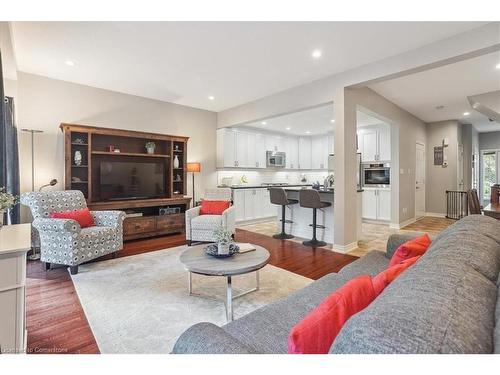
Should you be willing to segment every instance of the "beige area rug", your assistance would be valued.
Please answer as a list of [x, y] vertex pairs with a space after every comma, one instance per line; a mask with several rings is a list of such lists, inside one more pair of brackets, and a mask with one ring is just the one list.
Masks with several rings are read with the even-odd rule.
[[[193, 275], [193, 291], [218, 296], [222, 301], [216, 301], [188, 295], [188, 275], [178, 259], [185, 246], [89, 264], [80, 266], [78, 274], [71, 277], [101, 353], [169, 353], [180, 334], [193, 324], [200, 322], [211, 322], [220, 326], [226, 323], [223, 299], [225, 295], [225, 278]], [[235, 319], [308, 285], [312, 280], [267, 264], [260, 272], [260, 290], [234, 300], [233, 305]], [[255, 287], [255, 273], [233, 277], [233, 294]]]

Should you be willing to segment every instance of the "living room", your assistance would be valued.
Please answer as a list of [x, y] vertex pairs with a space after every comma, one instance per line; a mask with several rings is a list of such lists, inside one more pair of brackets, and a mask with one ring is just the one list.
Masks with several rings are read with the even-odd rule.
[[[500, 190], [500, 23], [496, 20], [393, 22], [285, 22], [273, 21], [235, 22], [71, 21], [62, 14], [59, 22], [48, 20], [16, 21], [21, 13], [0, 23], [0, 57], [2, 102], [0, 268], [0, 346], [2, 354], [29, 354], [106, 354], [160, 354], [261, 354], [472, 354], [499, 353]], [[167, 358], [201, 358], [171, 355]]]

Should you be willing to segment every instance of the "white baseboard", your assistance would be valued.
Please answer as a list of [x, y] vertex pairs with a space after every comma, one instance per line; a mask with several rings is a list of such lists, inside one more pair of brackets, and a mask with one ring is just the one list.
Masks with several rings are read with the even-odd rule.
[[408, 225], [413, 224], [418, 219], [414, 218], [411, 218], [403, 222], [399, 223], [392, 223], [390, 224], [390, 228], [395, 229], [401, 229]]
[[344, 254], [357, 248], [358, 248], [358, 244], [357, 241], [346, 245], [333, 244], [332, 246], [332, 250], [340, 253], [344, 253]]
[[426, 212], [425, 215], [426, 216], [433, 217], [444, 218], [447, 216], [444, 214], [440, 213]]
[[277, 217], [275, 216], [268, 216], [270, 217], [265, 217], [254, 219], [248, 220], [236, 221], [235, 224], [236, 226], [243, 225], [241, 226], [255, 224], [263, 222], [269, 222], [267, 221], [277, 220]]

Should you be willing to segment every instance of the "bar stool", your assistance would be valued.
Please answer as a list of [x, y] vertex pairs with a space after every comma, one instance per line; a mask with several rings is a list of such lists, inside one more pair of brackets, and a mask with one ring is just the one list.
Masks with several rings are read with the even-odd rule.
[[301, 207], [309, 208], [313, 208], [313, 222], [311, 226], [313, 227], [313, 237], [311, 240], [302, 242], [304, 246], [318, 247], [325, 246], [326, 242], [317, 240], [316, 233], [317, 228], [325, 228], [325, 226], [317, 224], [317, 209], [320, 209], [331, 206], [331, 203], [321, 201], [319, 192], [313, 189], [301, 189], [299, 195], [299, 202]]
[[270, 194], [270, 202], [273, 204], [282, 206], [281, 231], [281, 233], [273, 235], [273, 238], [280, 239], [290, 239], [294, 237], [294, 236], [285, 232], [285, 223], [293, 223], [293, 221], [285, 219], [285, 208], [290, 205], [299, 203], [298, 201], [293, 199], [288, 199], [286, 192], [283, 188], [269, 188]]

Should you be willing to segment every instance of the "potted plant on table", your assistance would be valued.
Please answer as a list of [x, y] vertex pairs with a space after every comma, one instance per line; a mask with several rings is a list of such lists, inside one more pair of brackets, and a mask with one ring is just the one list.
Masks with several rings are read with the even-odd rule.
[[232, 233], [228, 230], [222, 226], [219, 226], [219, 227], [215, 229], [213, 234], [217, 244], [218, 254], [221, 255], [225, 255], [229, 254], [230, 250], [230, 244], [232, 241]]
[[7, 192], [6, 191], [5, 187], [1, 187], [0, 190], [0, 230], [3, 225], [3, 219], [5, 211], [6, 211], [11, 208], [16, 204], [17, 204], [17, 198], [13, 195]]

